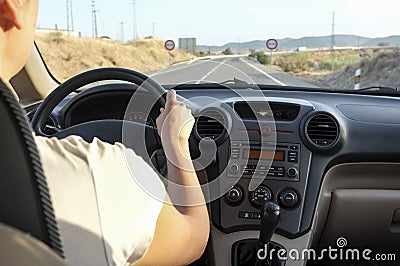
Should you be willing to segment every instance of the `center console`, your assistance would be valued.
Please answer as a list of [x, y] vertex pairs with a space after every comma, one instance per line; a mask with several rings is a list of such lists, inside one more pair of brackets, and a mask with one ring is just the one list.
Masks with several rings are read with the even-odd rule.
[[[312, 110], [311, 106], [296, 105], [298, 111], [296, 116], [292, 115], [290, 120], [286, 119], [275, 119], [276, 142], [270, 141], [263, 130], [271, 128], [271, 121], [257, 119], [251, 120], [242, 120], [246, 127], [248, 140], [235, 139], [233, 134], [228, 144], [219, 147], [219, 162], [222, 168], [227, 170], [224, 178], [238, 180], [225, 194], [222, 198], [212, 202], [212, 219], [214, 226], [225, 233], [229, 233], [247, 230], [260, 230], [260, 207], [266, 202], [271, 201], [277, 203], [281, 209], [281, 220], [277, 228], [277, 233], [288, 238], [295, 238], [306, 232], [301, 232], [301, 223], [304, 198], [307, 186], [307, 180], [311, 158], [311, 153], [303, 143], [300, 136], [300, 126], [302, 118], [308, 111]], [[251, 184], [256, 179], [258, 186], [254, 188]], [[285, 105], [286, 111], [291, 109], [289, 105]], [[284, 113], [276, 108], [274, 112]], [[230, 156], [224, 157], [227, 152]]]
[[[217, 220], [214, 221], [222, 231], [227, 233], [239, 230], [259, 229], [260, 208], [266, 201], [273, 201], [278, 203], [282, 209], [282, 221], [279, 226], [277, 231], [288, 237], [294, 237], [299, 233], [303, 198], [308, 170], [308, 166], [310, 155], [306, 151], [302, 151], [300, 143], [279, 143], [276, 147], [276, 152], [266, 149], [260, 150], [258, 145], [249, 145], [235, 142], [236, 145], [231, 148], [231, 156], [238, 154], [237, 159], [232, 160], [228, 167], [226, 178], [240, 177], [239, 182], [232, 187], [218, 202], [218, 211], [220, 215]], [[261, 184], [252, 191], [249, 188], [251, 179], [260, 179]], [[270, 167], [262, 160], [269, 160], [273, 159]]]

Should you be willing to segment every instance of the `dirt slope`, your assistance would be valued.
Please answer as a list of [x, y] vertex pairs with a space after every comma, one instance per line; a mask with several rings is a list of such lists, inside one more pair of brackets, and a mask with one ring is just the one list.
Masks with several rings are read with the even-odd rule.
[[362, 59], [360, 63], [349, 65], [329, 74], [306, 74], [301, 76], [311, 82], [322, 87], [327, 87], [339, 90], [350, 89], [354, 88], [354, 77], [356, 69], [360, 68], [362, 73], [361, 76], [360, 86], [361, 88], [373, 86], [387, 86], [396, 88], [400, 88], [400, 52], [397, 48], [393, 50], [385, 50], [377, 51], [373, 57], [366, 57]]
[[[52, 33], [38, 33], [36, 37], [36, 42], [43, 57], [48, 67], [53, 74], [59, 81], [63, 81], [76, 74], [88, 69], [112, 66], [129, 68], [137, 71], [146, 73], [159, 70], [169, 65], [169, 56], [164, 47], [164, 41], [153, 39], [145, 39], [132, 42], [123, 43], [107, 39], [102, 39], [82, 38], [65, 36], [60, 33], [54, 32]], [[190, 59], [190, 55], [182, 51], [174, 50], [171, 54], [171, 63], [179, 62]]]

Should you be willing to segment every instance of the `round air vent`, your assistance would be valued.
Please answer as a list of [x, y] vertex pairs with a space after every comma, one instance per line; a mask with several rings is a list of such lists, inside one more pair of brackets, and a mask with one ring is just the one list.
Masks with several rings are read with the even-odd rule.
[[[44, 130], [43, 132], [48, 135], [53, 135], [60, 131], [58, 127], [57, 129], [56, 123], [52, 116], [51, 116], [47, 119]], [[34, 116], [36, 111], [36, 109], [27, 113], [28, 122], [30, 123]]]
[[197, 134], [200, 138], [204, 138], [208, 137], [214, 139], [215, 141], [223, 139], [226, 134], [226, 130], [224, 125], [226, 125], [226, 120], [224, 115], [219, 112], [215, 110], [208, 110], [204, 112], [197, 118], [195, 126]]
[[305, 134], [308, 141], [315, 147], [321, 149], [328, 149], [333, 147], [337, 142], [339, 138], [339, 127], [336, 121], [331, 115], [323, 113], [319, 113], [312, 116], [308, 119], [306, 123]]

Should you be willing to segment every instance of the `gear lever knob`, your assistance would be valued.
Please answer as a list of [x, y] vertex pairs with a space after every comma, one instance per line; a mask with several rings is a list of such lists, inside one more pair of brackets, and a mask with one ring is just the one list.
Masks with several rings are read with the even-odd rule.
[[281, 219], [281, 215], [279, 206], [276, 202], [269, 201], [264, 204], [261, 209], [261, 222], [260, 233], [259, 242], [262, 244], [268, 244], [271, 240], [272, 236], [276, 229]]

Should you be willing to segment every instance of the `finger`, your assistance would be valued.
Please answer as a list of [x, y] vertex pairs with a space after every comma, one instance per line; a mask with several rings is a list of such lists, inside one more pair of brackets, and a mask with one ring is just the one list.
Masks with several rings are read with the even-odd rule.
[[187, 104], [182, 103], [184, 102], [180, 102], [177, 104], [185, 110], [189, 110], [189, 108], [185, 105]]
[[165, 110], [165, 108], [160, 108], [160, 113], [162, 114]]
[[173, 108], [172, 107], [178, 103], [176, 97], [176, 91], [172, 89], [170, 89], [167, 94], [166, 101], [165, 109], [169, 110]]

